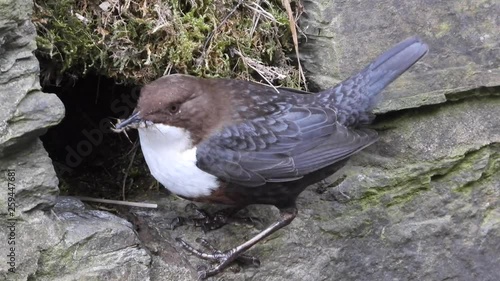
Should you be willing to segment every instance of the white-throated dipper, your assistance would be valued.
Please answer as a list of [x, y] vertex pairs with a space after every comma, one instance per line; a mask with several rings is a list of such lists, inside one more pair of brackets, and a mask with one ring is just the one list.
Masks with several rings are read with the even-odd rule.
[[428, 47], [416, 36], [401, 42], [383, 54], [359, 73], [330, 89], [314, 94], [286, 88], [274, 88], [252, 82], [226, 79], [204, 79], [186, 75], [171, 75], [160, 78], [143, 87], [134, 113], [127, 119], [116, 125], [116, 129], [138, 128], [143, 154], [152, 175], [171, 192], [188, 200], [232, 205], [236, 211], [250, 204], [268, 204], [276, 206], [280, 211], [280, 219], [246, 242], [225, 252], [214, 250], [210, 253], [204, 253], [179, 240], [186, 249], [202, 258], [217, 261], [217, 266], [200, 272], [200, 277], [205, 278], [220, 272], [236, 259], [246, 257], [243, 253], [262, 239], [290, 223], [297, 216], [296, 198], [306, 187], [329, 176], [335, 164], [375, 142], [378, 138], [376, 132], [361, 125], [371, 123], [373, 116], [370, 112], [377, 100], [376, 96], [389, 84], [402, 74], [427, 53]]

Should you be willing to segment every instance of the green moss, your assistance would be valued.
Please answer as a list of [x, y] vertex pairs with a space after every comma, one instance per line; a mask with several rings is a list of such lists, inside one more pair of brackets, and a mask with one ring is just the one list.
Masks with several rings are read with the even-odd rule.
[[488, 181], [491, 176], [497, 174], [500, 169], [500, 146], [497, 144], [492, 144], [473, 151], [459, 151], [453, 154], [459, 155], [453, 158], [439, 160], [433, 163], [419, 164], [414, 167], [409, 167], [398, 169], [393, 171], [394, 178], [387, 181], [383, 181], [383, 185], [367, 188], [362, 195], [357, 201], [364, 211], [370, 209], [374, 206], [382, 204], [388, 207], [402, 205], [413, 200], [422, 192], [428, 191], [436, 186], [445, 186], [454, 192], [458, 193], [467, 194], [473, 191], [477, 187], [477, 183], [481, 182]]
[[382, 204], [388, 207], [405, 204], [405, 203], [410, 201], [423, 191], [429, 190], [429, 178], [425, 176], [410, 179], [406, 182], [400, 182], [396, 184], [379, 189], [372, 188], [368, 189], [358, 201], [363, 210], [367, 210], [376, 205]]
[[[112, 1], [36, 0], [35, 11], [33, 19], [39, 34], [37, 40], [39, 57], [49, 60], [53, 67], [41, 74], [50, 80], [65, 74], [81, 76], [91, 71], [122, 81], [140, 84], [148, 82], [166, 74], [170, 71], [206, 77], [227, 77], [260, 80], [255, 71], [245, 63], [244, 57], [259, 62], [265, 67], [273, 65], [286, 75], [272, 78], [274, 83], [289, 87], [301, 87], [298, 83], [298, 71], [289, 65], [289, 61], [284, 54], [292, 52], [291, 38], [288, 19], [280, 1], [263, 2], [260, 7], [265, 13], [257, 11], [256, 6], [250, 2], [237, 2], [225, 0], [198, 0], [194, 1], [158, 0], [129, 1], [118, 5]], [[234, 49], [238, 51], [242, 55], [235, 55]]]
[[422, 191], [426, 191], [429, 190], [429, 186], [428, 182], [427, 184], [420, 182], [418, 179], [414, 182], [412, 182], [405, 186], [404, 186], [400, 188], [404, 190], [404, 192], [393, 196], [389, 202], [387, 202], [386, 206], [389, 207], [397, 205], [402, 205], [408, 202], [409, 202], [418, 196]]
[[491, 146], [492, 150], [494, 150], [494, 151], [491, 155], [490, 160], [488, 164], [488, 166], [485, 172], [484, 171], [484, 175], [488, 177], [493, 175], [499, 172], [500, 170], [500, 144], [496, 144]]
[[500, 224], [500, 211], [494, 208], [495, 207], [491, 207], [486, 209], [484, 215], [481, 225], [483, 227], [494, 226], [492, 225]]
[[[500, 170], [500, 146], [496, 144], [486, 146], [478, 150], [467, 154], [465, 160], [458, 166], [450, 174], [455, 176], [454, 181], [460, 183], [454, 190], [455, 192], [468, 194], [472, 192], [477, 183], [484, 181], [494, 174], [498, 173]], [[457, 178], [456, 174], [461, 175]]]
[[448, 34], [449, 34], [450, 31], [452, 26], [450, 23], [446, 22], [443, 22], [438, 25], [438, 31], [436, 35], [437, 38], [440, 38]]

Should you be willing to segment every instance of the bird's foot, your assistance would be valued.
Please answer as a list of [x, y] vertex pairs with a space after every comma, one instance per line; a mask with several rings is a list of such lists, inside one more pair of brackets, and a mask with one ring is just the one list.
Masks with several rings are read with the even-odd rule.
[[223, 252], [219, 250], [212, 245], [205, 239], [199, 238], [195, 241], [209, 251], [209, 254], [192, 246], [180, 238], [175, 238], [182, 246], [186, 250], [199, 258], [211, 261], [218, 264], [214, 267], [210, 268], [204, 265], [198, 267], [198, 275], [200, 279], [205, 279], [209, 277], [213, 276], [221, 272], [229, 266], [234, 261], [241, 263], [245, 265], [249, 265], [257, 267], [260, 266], [260, 260], [257, 258], [249, 255], [243, 254], [235, 248]]
[[229, 208], [223, 209], [212, 214], [204, 210], [199, 208], [195, 204], [191, 203], [185, 207], [187, 212], [194, 212], [196, 214], [187, 218], [182, 217], [178, 217], [173, 220], [171, 224], [171, 228], [174, 229], [179, 226], [186, 224], [188, 222], [192, 222], [193, 226], [200, 227], [205, 232], [217, 229], [222, 227], [228, 223], [233, 223], [233, 222], [245, 224], [254, 226], [261, 223], [259, 219], [254, 217], [236, 217], [232, 215], [236, 214], [241, 208]]
[[248, 250], [257, 243], [288, 224], [297, 216], [297, 210], [294, 204], [287, 208], [280, 208], [280, 219], [266, 228], [250, 239], [238, 246], [224, 252], [220, 251], [211, 245], [205, 240], [201, 239], [197, 239], [197, 242], [201, 244], [204, 248], [208, 249], [210, 253], [206, 253], [193, 247], [180, 238], [175, 238], [182, 246], [185, 249], [189, 252], [200, 258], [209, 260], [218, 263], [215, 267], [209, 269], [205, 268], [201, 268], [199, 271], [199, 275], [200, 279], [205, 279], [211, 276], [213, 276], [221, 272], [226, 268], [234, 261], [240, 261], [247, 264], [251, 264], [255, 266], [260, 266], [260, 261], [256, 258], [242, 253]]

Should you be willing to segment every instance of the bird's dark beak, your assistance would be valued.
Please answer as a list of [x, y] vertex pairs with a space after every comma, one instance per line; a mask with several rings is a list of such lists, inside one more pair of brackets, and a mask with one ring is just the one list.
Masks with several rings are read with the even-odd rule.
[[124, 129], [135, 124], [137, 124], [143, 120], [139, 117], [139, 113], [141, 112], [135, 112], [127, 119], [122, 121], [115, 125], [115, 129], [120, 130]]

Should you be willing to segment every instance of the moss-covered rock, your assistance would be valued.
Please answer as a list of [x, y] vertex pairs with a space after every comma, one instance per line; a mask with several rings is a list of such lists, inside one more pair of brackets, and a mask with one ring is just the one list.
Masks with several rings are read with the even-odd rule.
[[[45, 79], [56, 80], [63, 73], [79, 76], [91, 71], [122, 81], [140, 84], [153, 80], [170, 72], [186, 73], [206, 77], [217, 76], [260, 80], [258, 73], [273, 82], [291, 87], [298, 87], [298, 74], [284, 54], [292, 49], [288, 18], [279, 1], [265, 1], [258, 4], [246, 1], [212, 0], [180, 1], [175, 0], [103, 1], [47, 0], [49, 1], [36, 1], [34, 19], [39, 35], [37, 39], [39, 56], [50, 61], [50, 67], [43, 72]], [[268, 69], [267, 65], [271, 65], [276, 68]]]

